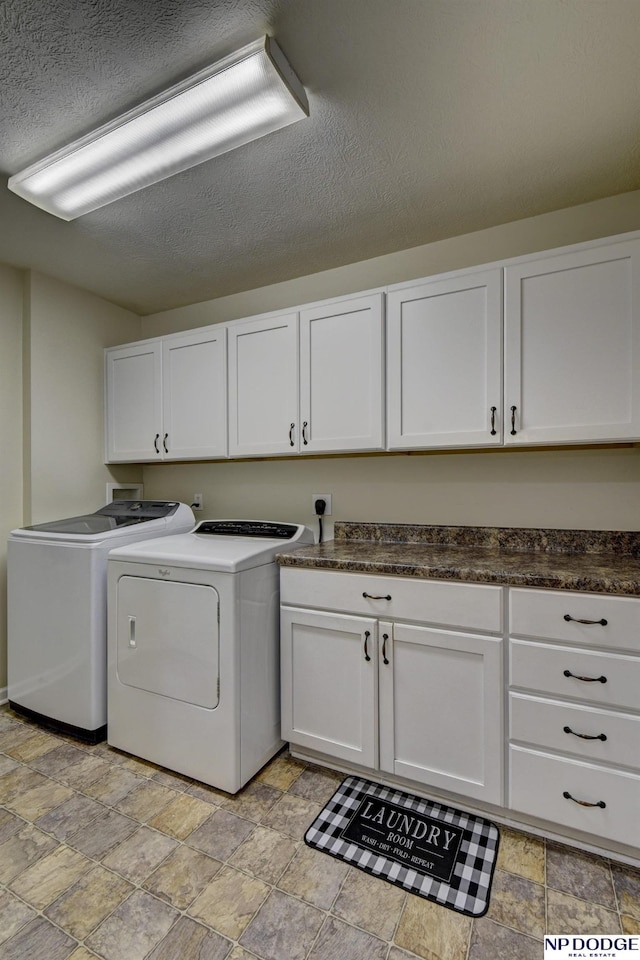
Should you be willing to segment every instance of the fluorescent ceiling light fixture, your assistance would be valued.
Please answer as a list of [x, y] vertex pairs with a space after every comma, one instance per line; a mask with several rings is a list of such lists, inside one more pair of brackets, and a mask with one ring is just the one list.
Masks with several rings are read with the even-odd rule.
[[310, 114], [305, 91], [274, 40], [264, 37], [176, 85], [9, 178], [8, 185], [10, 190], [49, 213], [68, 221], [297, 121]]

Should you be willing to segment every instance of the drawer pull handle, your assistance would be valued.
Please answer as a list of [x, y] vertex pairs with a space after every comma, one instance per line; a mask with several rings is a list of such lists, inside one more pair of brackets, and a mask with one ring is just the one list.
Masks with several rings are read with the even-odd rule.
[[572, 801], [582, 806], [587, 807], [598, 807], [602, 809], [606, 809], [606, 804], [604, 801], [592, 802], [585, 801], [577, 799], [571, 795], [568, 791], [563, 791], [563, 797]]
[[602, 733], [598, 735], [590, 735], [574, 732], [569, 726], [565, 726], [563, 729], [566, 734], [571, 734], [582, 739], [587, 740], [600, 740], [604, 743], [607, 739], [607, 736]]
[[368, 663], [371, 659], [370, 655], [368, 653], [368, 642], [370, 635], [370, 631], [365, 631], [364, 636], [364, 651], [365, 659]]
[[302, 431], [303, 445], [308, 445], [308, 441], [306, 433], [308, 425], [308, 424], [307, 420], [303, 422]]
[[290, 425], [289, 434], [289, 438], [290, 446], [294, 448], [293, 431], [295, 427], [295, 423], [292, 422]]
[[571, 677], [583, 682], [599, 682], [603, 683], [603, 684], [607, 682], [607, 678], [603, 675], [599, 677], [588, 677], [576, 675], [568, 670], [564, 670], [564, 677]]
[[390, 663], [386, 655], [386, 648], [387, 640], [389, 639], [388, 634], [384, 633], [383, 636], [383, 643], [382, 652], [383, 662], [386, 666]]
[[368, 592], [363, 592], [362, 596], [367, 599], [384, 600], [391, 601], [392, 597], [388, 594], [383, 596], [381, 595], [373, 595], [366, 593]]
[[158, 432], [155, 436], [153, 443], [156, 454], [159, 454], [160, 452], [158, 445], [158, 442], [160, 438], [160, 434]]
[[491, 428], [490, 432], [491, 436], [495, 436], [497, 432], [495, 428], [495, 420], [497, 409], [494, 405], [490, 408], [491, 418]]
[[511, 429], [510, 434], [515, 437], [517, 430], [516, 432], [515, 426], [516, 410], [517, 410], [516, 406], [511, 406], [510, 411], [511, 409]]
[[595, 620], [583, 619], [575, 618], [568, 614], [565, 614], [563, 619], [568, 622], [574, 622], [587, 625], [597, 625], [606, 626], [608, 622], [607, 620], [603, 618], [599, 620]]

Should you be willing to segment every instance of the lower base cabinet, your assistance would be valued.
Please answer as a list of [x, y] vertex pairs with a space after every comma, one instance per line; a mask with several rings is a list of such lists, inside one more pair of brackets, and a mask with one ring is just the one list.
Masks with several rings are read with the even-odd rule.
[[[300, 607], [285, 603], [281, 609], [282, 737], [294, 745], [349, 763], [497, 805], [503, 802], [502, 756], [503, 752], [502, 637]], [[367, 592], [375, 603], [384, 600], [379, 577]], [[446, 590], [456, 585], [442, 584]]]
[[640, 680], [640, 599], [563, 591], [510, 589], [510, 640], [509, 644], [510, 686], [509, 806], [515, 811], [551, 822], [565, 828], [640, 850], [640, 712], [637, 705]]
[[281, 570], [282, 737], [301, 755], [346, 769], [447, 798], [512, 824], [640, 865], [640, 711], [636, 703], [640, 668], [640, 598], [493, 586], [286, 567]]

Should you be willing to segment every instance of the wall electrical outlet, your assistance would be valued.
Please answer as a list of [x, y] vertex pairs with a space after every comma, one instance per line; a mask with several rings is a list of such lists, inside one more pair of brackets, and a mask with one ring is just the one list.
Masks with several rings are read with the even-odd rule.
[[194, 511], [201, 511], [203, 508], [203, 495], [200, 493], [194, 493], [193, 496], [191, 506]]
[[316, 511], [315, 505], [316, 501], [320, 499], [325, 501], [326, 505], [324, 516], [331, 516], [332, 512], [332, 495], [324, 493], [318, 493], [316, 494], [312, 494], [312, 511], [315, 515]]

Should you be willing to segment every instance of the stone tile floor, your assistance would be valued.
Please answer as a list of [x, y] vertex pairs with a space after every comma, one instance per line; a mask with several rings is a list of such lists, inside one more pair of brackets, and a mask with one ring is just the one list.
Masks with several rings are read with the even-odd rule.
[[303, 833], [334, 790], [341, 776], [280, 754], [239, 794], [233, 797], [100, 744], [89, 747], [46, 732], [22, 720], [6, 707], [0, 708], [0, 957], [7, 960], [255, 960], [542, 960], [544, 933], [640, 933], [640, 871], [503, 828], [489, 914], [475, 921], [411, 895], [304, 846]]

